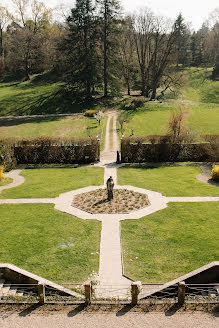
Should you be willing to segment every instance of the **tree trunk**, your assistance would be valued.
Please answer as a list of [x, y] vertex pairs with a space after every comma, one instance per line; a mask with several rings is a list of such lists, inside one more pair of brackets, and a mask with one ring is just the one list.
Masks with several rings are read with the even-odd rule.
[[130, 85], [128, 81], [127, 86], [127, 92], [130, 97], [131, 92], [130, 94]]
[[104, 22], [104, 97], [107, 97], [108, 95], [108, 75], [107, 58], [107, 5], [105, 4]]
[[1, 27], [0, 28], [0, 56], [3, 60], [4, 56], [3, 41], [3, 31]]
[[152, 94], [150, 99], [152, 99], [150, 100], [156, 99], [157, 85], [154, 85], [152, 89]]

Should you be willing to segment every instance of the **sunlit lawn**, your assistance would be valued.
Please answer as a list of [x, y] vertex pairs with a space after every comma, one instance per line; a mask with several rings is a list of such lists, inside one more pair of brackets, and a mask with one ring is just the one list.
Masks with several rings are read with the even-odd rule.
[[211, 81], [211, 73], [212, 69], [196, 68], [190, 68], [185, 70], [185, 74], [187, 74], [189, 82], [187, 86], [181, 88], [181, 93], [178, 97], [178, 99], [170, 100], [166, 99], [163, 103], [155, 102], [147, 102], [144, 107], [132, 112], [130, 116], [130, 120], [125, 124], [124, 135], [129, 136], [133, 131], [135, 136], [154, 135], [162, 135], [167, 132], [167, 124], [173, 111], [177, 108], [179, 104], [183, 104], [186, 112], [186, 117], [187, 125], [198, 134], [219, 134], [219, 81]]
[[94, 220], [91, 221], [81, 220], [70, 215], [54, 210], [52, 204], [21, 204], [11, 205], [5, 204], [0, 206], [0, 262], [13, 264], [52, 281], [60, 283], [81, 283], [85, 282], [93, 271], [98, 272], [99, 256], [99, 250], [101, 223]]
[[59, 196], [59, 194], [65, 192], [92, 185], [103, 185], [103, 175], [104, 171], [102, 168], [94, 167], [79, 167], [77, 168], [44, 168], [26, 169], [20, 174], [25, 178], [25, 182], [20, 186], [5, 190], [0, 194], [0, 198], [51, 198]]
[[203, 171], [198, 166], [187, 166], [163, 166], [155, 168], [127, 168], [123, 167], [118, 169], [118, 183], [124, 185], [132, 185], [138, 187], [156, 191], [160, 192], [166, 196], [219, 196], [219, 187], [200, 182], [195, 177]]
[[146, 283], [150, 283], [167, 282], [198, 268], [210, 262], [219, 260], [218, 235], [219, 237], [219, 202], [208, 202], [206, 203], [169, 203], [167, 209], [155, 213], [138, 220], [127, 220], [121, 222], [123, 252], [124, 270], [124, 274], [136, 281], [139, 280]]

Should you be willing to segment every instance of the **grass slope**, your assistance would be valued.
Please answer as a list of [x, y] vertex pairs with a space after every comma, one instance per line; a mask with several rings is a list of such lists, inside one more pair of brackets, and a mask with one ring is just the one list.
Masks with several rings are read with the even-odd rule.
[[176, 278], [202, 266], [210, 262], [219, 260], [218, 236], [219, 234], [219, 202], [215, 203], [173, 203], [169, 204], [167, 209], [157, 212], [139, 220], [126, 220], [121, 223], [123, 252], [124, 268], [124, 273], [130, 278], [144, 282], [151, 283], [166, 282]]
[[92, 185], [99, 185], [103, 184], [103, 174], [104, 172], [102, 168], [92, 167], [80, 167], [76, 168], [47, 168], [25, 169], [21, 174], [25, 179], [25, 183], [17, 187], [5, 190], [0, 194], [0, 198], [53, 198], [59, 196], [59, 194], [65, 192]]
[[[8, 262], [53, 281], [60, 283], [83, 283], [93, 271], [98, 272], [100, 235], [101, 223], [97, 221], [91, 221], [81, 220], [64, 213], [59, 212], [53, 209], [53, 205], [47, 204], [18, 204], [14, 205], [0, 205], [0, 228], [1, 232], [0, 245], [0, 262]], [[68, 247], [62, 249], [62, 245], [67, 245]], [[69, 247], [69, 243], [74, 245]]]
[[93, 118], [84, 117], [83, 115], [79, 115], [75, 116], [60, 117], [30, 118], [12, 118], [8, 119], [0, 118], [0, 132], [1, 138], [14, 138], [18, 139], [27, 138], [33, 138], [42, 136], [55, 137], [88, 137], [88, 133], [87, 129], [89, 128], [89, 136], [94, 137], [98, 134], [101, 138], [101, 134], [104, 141], [105, 131], [105, 126], [107, 118], [104, 118], [99, 126], [96, 120]]
[[219, 120], [219, 81], [211, 81], [211, 75], [212, 69], [196, 68], [185, 69], [185, 74], [188, 78], [188, 85], [183, 89], [182, 87], [181, 94], [177, 99], [166, 99], [163, 103], [147, 102], [145, 106], [131, 113], [129, 122], [125, 124], [125, 128], [124, 132], [125, 136], [129, 136], [132, 130], [134, 131], [134, 135], [138, 136], [151, 135], [155, 134], [156, 135], [164, 134], [166, 132], [167, 122], [169, 121], [171, 114], [177, 107], [179, 103], [184, 105], [187, 113], [187, 124], [199, 134], [219, 134], [219, 128], [218, 124]]
[[161, 192], [163, 195], [172, 197], [176, 196], [219, 196], [219, 188], [216, 186], [209, 185], [205, 183], [201, 182], [196, 179], [196, 176], [202, 172], [200, 168], [196, 166], [175, 166], [167, 167], [164, 166], [156, 168], [118, 168], [118, 183], [124, 185], [132, 185], [138, 187], [156, 191]]

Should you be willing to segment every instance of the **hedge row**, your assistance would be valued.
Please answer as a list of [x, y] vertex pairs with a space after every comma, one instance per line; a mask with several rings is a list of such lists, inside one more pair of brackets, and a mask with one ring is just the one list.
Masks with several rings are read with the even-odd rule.
[[18, 164], [78, 164], [91, 163], [99, 160], [100, 155], [99, 142], [96, 138], [72, 139], [44, 138], [37, 138], [35, 139], [31, 139], [11, 141], [12, 149], [13, 147], [14, 156]]
[[202, 162], [209, 161], [219, 161], [219, 143], [204, 143], [182, 144], [175, 144], [165, 143], [151, 144], [140, 142], [134, 142], [129, 138], [123, 138], [121, 145], [121, 159], [123, 163], [134, 163], [153, 162], [192, 161]]
[[0, 166], [3, 166], [6, 171], [10, 171], [11, 169], [15, 168], [16, 164], [16, 160], [14, 155], [14, 151], [13, 147], [9, 141], [5, 140], [0, 140]]

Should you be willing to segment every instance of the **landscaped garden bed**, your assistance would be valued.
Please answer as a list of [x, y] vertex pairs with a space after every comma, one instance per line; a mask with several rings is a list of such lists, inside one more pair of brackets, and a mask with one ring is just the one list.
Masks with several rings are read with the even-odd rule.
[[149, 205], [149, 201], [147, 195], [132, 191], [124, 189], [114, 189], [114, 198], [109, 201], [107, 197], [107, 189], [98, 189], [98, 190], [90, 192], [77, 195], [72, 202], [72, 206], [79, 208], [87, 212], [94, 214], [102, 213], [106, 214], [121, 213], [127, 213], [138, 210], [145, 207]]

